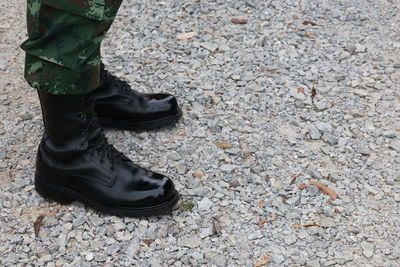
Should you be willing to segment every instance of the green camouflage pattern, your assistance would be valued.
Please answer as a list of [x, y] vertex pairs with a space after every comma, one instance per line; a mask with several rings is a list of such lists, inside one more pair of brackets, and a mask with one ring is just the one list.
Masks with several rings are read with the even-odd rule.
[[122, 0], [27, 0], [27, 10], [28, 38], [21, 46], [26, 52], [25, 69], [25, 78], [32, 87], [54, 94], [63, 94], [72, 95], [90, 93], [100, 84], [100, 45], [113, 21], [121, 4]]

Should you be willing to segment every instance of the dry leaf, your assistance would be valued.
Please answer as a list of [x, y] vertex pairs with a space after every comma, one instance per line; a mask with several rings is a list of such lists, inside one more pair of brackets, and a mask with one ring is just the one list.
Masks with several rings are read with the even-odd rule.
[[300, 190], [304, 190], [307, 186], [307, 184], [303, 184], [305, 183], [301, 184], [300, 183], [299, 188]]
[[301, 224], [300, 224], [296, 223], [298, 224], [293, 224], [293, 227], [296, 228], [300, 228], [301, 226]]
[[266, 202], [264, 200], [260, 200], [262, 201], [259, 201], [258, 205], [261, 207], [265, 207], [266, 206]]
[[314, 26], [317, 25], [317, 24], [311, 21], [304, 21], [303, 24], [306, 25], [310, 25]]
[[36, 237], [40, 236], [39, 235], [39, 232], [41, 227], [43, 223], [44, 215], [40, 215], [36, 220], [34, 223], [34, 232]]
[[301, 175], [299, 174], [292, 174], [291, 177], [292, 179], [290, 183], [292, 186], [296, 181], [296, 179]]
[[294, 229], [295, 228], [308, 227], [314, 226], [318, 226], [319, 225], [315, 222], [308, 222], [310, 223], [302, 224], [293, 224]]
[[178, 34], [176, 37], [176, 39], [180, 40], [184, 40], [189, 39], [197, 35], [197, 32], [188, 32], [186, 33]]
[[186, 132], [183, 132], [179, 133], [179, 136], [187, 136], [187, 133]]
[[316, 87], [312, 87], [311, 93], [311, 97], [312, 99], [315, 98], [315, 97], [317, 93], [316, 89], [314, 88]]
[[245, 18], [235, 18], [231, 19], [231, 22], [237, 24], [247, 24], [248, 22], [249, 21]]
[[319, 225], [315, 222], [311, 222], [304, 224], [303, 227], [309, 227], [313, 226], [317, 226]]
[[297, 88], [297, 93], [304, 93], [305, 89], [301, 87], [299, 88]]
[[200, 172], [196, 172], [192, 174], [194, 176], [192, 177], [199, 178], [203, 178], [204, 176], [204, 174]]
[[254, 267], [260, 267], [265, 266], [270, 263], [270, 259], [269, 258], [271, 257], [267, 256], [264, 256], [262, 261], [254, 264]]
[[311, 181], [310, 184], [316, 187], [322, 192], [330, 196], [332, 200], [335, 200], [337, 197], [337, 195], [335, 191], [320, 183], [316, 181]]
[[220, 54], [226, 52], [222, 50], [218, 50], [218, 49], [212, 52], [215, 54]]
[[142, 239], [141, 241], [147, 245], [148, 246], [150, 246], [153, 242], [155, 240], [151, 239]]
[[222, 142], [217, 142], [216, 144], [219, 148], [226, 149], [234, 147], [232, 146], [233, 145], [227, 142], [221, 141]]
[[316, 35], [316, 32], [309, 32], [304, 34], [306, 35], [304, 36], [308, 37], [312, 37]]
[[259, 221], [258, 224], [259, 227], [262, 228], [264, 227], [264, 224], [268, 221], [265, 219], [263, 219]]

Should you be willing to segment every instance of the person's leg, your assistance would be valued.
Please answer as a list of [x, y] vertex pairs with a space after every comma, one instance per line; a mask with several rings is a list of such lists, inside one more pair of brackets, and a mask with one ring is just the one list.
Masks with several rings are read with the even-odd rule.
[[96, 91], [94, 95], [97, 115], [102, 126], [139, 130], [156, 128], [172, 124], [178, 121], [182, 114], [175, 97], [169, 94], [141, 94], [132, 90], [128, 84], [106, 71], [100, 61], [100, 44], [112, 23], [121, 4], [121, 0], [28, 0], [27, 18], [29, 39], [22, 44], [22, 48], [26, 51], [25, 78], [32, 87], [54, 94], [76, 95]]
[[45, 132], [39, 147], [36, 161], [35, 188], [44, 197], [64, 204], [76, 200], [105, 213], [122, 216], [142, 216], [159, 214], [171, 209], [177, 202], [179, 196], [171, 180], [164, 176], [144, 169], [134, 164], [109, 144], [100, 126], [96, 115], [93, 92], [99, 85], [101, 71], [99, 53], [100, 43], [111, 24], [120, 5], [120, 1], [108, 0], [28, 0], [28, 24], [29, 38], [22, 46], [27, 53], [26, 64], [26, 77], [29, 83], [38, 90], [42, 110]]
[[25, 78], [32, 87], [54, 94], [61, 94], [72, 95], [88, 93], [96, 89], [100, 82], [100, 48], [101, 42], [114, 19], [123, 0], [28, 0], [27, 10], [28, 38], [21, 46], [26, 52]]

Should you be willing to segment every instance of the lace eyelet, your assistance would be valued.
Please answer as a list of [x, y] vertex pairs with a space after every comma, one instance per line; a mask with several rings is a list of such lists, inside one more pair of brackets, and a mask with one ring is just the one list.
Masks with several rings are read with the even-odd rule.
[[111, 167], [110, 170], [111, 172], [115, 172], [115, 168], [113, 167]]
[[86, 146], [86, 142], [84, 142], [80, 144], [81, 147], [85, 147]]
[[100, 162], [100, 164], [104, 164], [105, 161], [102, 159], [98, 162]]
[[84, 116], [83, 112], [79, 112], [78, 114], [78, 118], [81, 118], [81, 120]]

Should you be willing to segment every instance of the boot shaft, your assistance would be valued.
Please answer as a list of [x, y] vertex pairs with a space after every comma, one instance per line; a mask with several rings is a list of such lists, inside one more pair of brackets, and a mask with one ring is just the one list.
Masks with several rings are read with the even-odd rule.
[[42, 141], [46, 150], [55, 157], [61, 159], [66, 159], [77, 153], [81, 152], [87, 148], [87, 144], [85, 132], [88, 122], [94, 114], [94, 104], [91, 94], [81, 95], [54, 95], [38, 90], [42, 113], [45, 131]]

